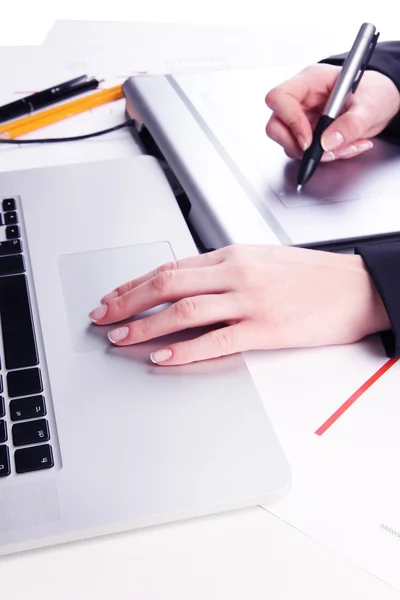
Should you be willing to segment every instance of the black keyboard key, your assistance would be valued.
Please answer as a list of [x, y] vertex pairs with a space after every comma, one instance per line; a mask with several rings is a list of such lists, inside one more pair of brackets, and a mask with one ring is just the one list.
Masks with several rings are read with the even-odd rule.
[[5, 404], [4, 399], [1, 395], [0, 398], [0, 417], [4, 417], [5, 415]]
[[17, 421], [38, 418], [45, 416], [47, 412], [44, 397], [40, 395], [16, 399], [10, 402], [10, 415], [12, 421]]
[[14, 225], [18, 223], [18, 217], [16, 212], [14, 211], [9, 211], [11, 212], [6, 212], [4, 215], [4, 224], [7, 225]]
[[9, 240], [10, 240], [21, 237], [20, 236], [20, 230], [18, 226], [16, 225], [11, 225], [6, 227], [6, 239]]
[[14, 240], [4, 241], [0, 242], [0, 256], [2, 256], [21, 253], [22, 251], [22, 245], [20, 240], [18, 239]]
[[28, 369], [16, 371], [8, 372], [7, 377], [7, 383], [8, 393], [10, 397], [16, 397], [37, 394], [43, 391], [43, 387], [40, 369], [36, 368]]
[[0, 375], [0, 393], [4, 392], [3, 391], [3, 382], [2, 375]]
[[0, 443], [3, 443], [7, 441], [8, 437], [7, 429], [7, 425], [5, 421], [4, 420], [0, 420]]
[[40, 369], [35, 368], [33, 369], [20, 370], [7, 373], [7, 387], [9, 396], [13, 398], [27, 395], [36, 394], [43, 391], [43, 387]]
[[[17, 275], [8, 277], [0, 277], [0, 312], [5, 358], [5, 364], [7, 369], [13, 369], [37, 365], [38, 363], [38, 357], [35, 337], [30, 306], [27, 283], [25, 275]], [[41, 392], [41, 389], [17, 394], [14, 395], [24, 395]]]
[[41, 419], [34, 421], [30, 421], [13, 425], [12, 428], [12, 433], [14, 446], [22, 446], [26, 445], [37, 444], [48, 441], [50, 437], [47, 419]]
[[14, 211], [16, 208], [15, 198], [6, 198], [4, 200], [3, 198], [2, 207], [4, 212], [9, 211]]
[[34, 447], [16, 450], [14, 454], [15, 464], [17, 473], [23, 473], [40, 470], [51, 468], [54, 466], [54, 460], [51, 446], [47, 444]]
[[4, 445], [0, 445], [0, 477], [5, 477], [11, 474], [11, 468], [8, 447]]
[[25, 271], [25, 267], [23, 257], [21, 254], [17, 254], [13, 255], [0, 257], [0, 276], [4, 276], [14, 274], [22, 273]]

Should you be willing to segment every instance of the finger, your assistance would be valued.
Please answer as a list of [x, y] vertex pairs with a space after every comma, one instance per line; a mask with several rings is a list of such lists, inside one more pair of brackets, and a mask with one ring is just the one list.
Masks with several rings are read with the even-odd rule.
[[351, 144], [342, 146], [338, 149], [334, 151], [325, 152], [321, 160], [325, 162], [330, 162], [337, 159], [347, 159], [355, 157], [373, 148], [373, 142], [370, 140], [359, 140]]
[[267, 105], [270, 106], [270, 102], [273, 101], [274, 95], [276, 91], [288, 94], [295, 97], [306, 109], [319, 108], [325, 104], [330, 92], [336, 81], [341, 69], [337, 66], [317, 63], [306, 67], [294, 76], [281, 83], [268, 93], [265, 99]]
[[181, 299], [193, 296], [227, 291], [228, 287], [225, 283], [224, 272], [215, 267], [206, 267], [199, 269], [164, 270], [130, 291], [107, 302], [93, 310], [89, 315], [92, 321], [98, 324], [104, 325], [127, 319], [133, 315], [168, 302], [174, 302]]
[[373, 148], [373, 142], [370, 140], [359, 140], [348, 146], [346, 145], [339, 148], [334, 154], [337, 159], [345, 159], [352, 158], [365, 152]]
[[325, 152], [334, 151], [342, 147], [348, 146], [358, 140], [367, 138], [368, 126], [367, 118], [362, 109], [356, 106], [338, 117], [324, 132], [321, 138], [321, 144]]
[[170, 345], [151, 353], [150, 357], [153, 362], [162, 365], [180, 365], [223, 356], [246, 350], [252, 347], [253, 342], [246, 329], [246, 324], [243, 322], [217, 329], [191, 340]]
[[302, 157], [303, 151], [300, 147], [297, 141], [290, 130], [277, 115], [274, 114], [267, 123], [266, 130], [268, 137], [283, 147], [288, 157], [300, 159]]
[[118, 297], [128, 292], [164, 271], [170, 271], [214, 265], [219, 264], [223, 259], [220, 250], [206, 253], [182, 259], [172, 262], [166, 263], [155, 269], [135, 279], [129, 281], [119, 286], [101, 298], [100, 303], [102, 304]]
[[207, 295], [184, 298], [165, 309], [153, 315], [130, 323], [109, 332], [108, 336], [111, 342], [123, 346], [142, 342], [186, 329], [237, 320], [241, 312], [240, 307], [232, 295], [222, 294], [224, 295]]
[[[267, 125], [266, 130], [267, 135], [274, 141], [281, 145], [284, 149], [286, 153], [290, 158], [301, 159], [303, 154], [298, 145], [289, 128], [274, 114], [270, 119]], [[337, 159], [346, 159], [354, 157], [365, 152], [373, 147], [372, 141], [364, 139], [365, 140], [358, 140], [352, 144], [345, 144], [335, 151], [324, 152], [321, 159], [322, 162], [330, 162]]]
[[296, 139], [300, 147], [304, 152], [308, 147], [312, 140], [312, 130], [309, 122], [301, 105], [301, 101], [309, 89], [309, 85], [304, 77], [298, 76], [283, 84], [275, 88], [268, 93], [265, 99], [267, 105], [281, 120], [289, 128]]

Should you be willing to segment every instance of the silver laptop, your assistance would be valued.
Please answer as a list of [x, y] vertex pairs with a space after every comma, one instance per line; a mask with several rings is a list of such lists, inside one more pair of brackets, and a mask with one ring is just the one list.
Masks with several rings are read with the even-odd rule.
[[345, 249], [357, 241], [397, 237], [400, 232], [400, 147], [378, 138], [373, 149], [355, 159], [322, 164], [300, 194], [296, 193], [298, 162], [288, 159], [281, 147], [266, 137], [265, 126], [270, 115], [264, 100], [268, 90], [292, 74], [291, 70], [266, 68], [136, 77], [124, 83], [128, 114], [138, 119], [142, 131], [147, 133], [164, 156], [188, 197], [191, 205], [189, 218], [206, 247], [219, 247], [231, 243], [275, 243], [288, 245]]
[[[160, 345], [160, 340], [124, 348], [112, 347], [107, 339], [107, 329], [91, 325], [87, 315], [103, 295], [122, 282], [134, 278], [166, 262], [198, 252], [160, 165], [154, 157], [139, 157], [0, 174], [0, 308], [1, 324], [0, 363], [0, 554], [201, 515], [273, 501], [287, 489], [290, 479], [289, 467], [241, 355], [179, 367], [163, 368], [150, 363], [149, 353]], [[199, 335], [201, 330], [175, 336]]]

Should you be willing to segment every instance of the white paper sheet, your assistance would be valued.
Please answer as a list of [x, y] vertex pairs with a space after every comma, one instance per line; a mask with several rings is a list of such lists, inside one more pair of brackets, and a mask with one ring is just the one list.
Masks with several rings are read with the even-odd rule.
[[[400, 590], [400, 482], [398, 476], [398, 458], [400, 454], [400, 404], [397, 391], [400, 383], [400, 363], [387, 359], [378, 338], [374, 337], [354, 345], [319, 349], [262, 353], [249, 353], [248, 363], [257, 386], [264, 398], [266, 408], [285, 450], [293, 471], [293, 486], [284, 500], [268, 510], [303, 532]], [[375, 375], [377, 379], [363, 394], [362, 386]]]
[[319, 31], [317, 27], [309, 26], [303, 22], [300, 29], [297, 23], [287, 23], [281, 35], [276, 35], [276, 25], [272, 23], [269, 27], [200, 24], [144, 23], [57, 20], [45, 39], [44, 45], [56, 48], [93, 46], [111, 49], [120, 48], [130, 52], [148, 66], [162, 65], [161, 72], [178, 72], [191, 70], [286, 64], [292, 64], [294, 60], [305, 65], [338, 51], [338, 45], [351, 43], [352, 32], [327, 30]]

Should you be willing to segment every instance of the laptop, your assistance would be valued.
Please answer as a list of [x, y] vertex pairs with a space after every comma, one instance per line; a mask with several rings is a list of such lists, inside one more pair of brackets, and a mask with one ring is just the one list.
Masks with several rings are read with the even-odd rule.
[[[120, 531], [274, 501], [287, 491], [291, 478], [288, 464], [241, 354], [167, 369], [150, 362], [148, 354], [167, 340], [157, 340], [123, 348], [112, 347], [107, 338], [109, 328], [92, 325], [87, 315], [113, 287], [170, 261], [192, 255], [198, 251], [158, 160], [147, 156], [0, 173], [0, 363], [0, 555]], [[170, 336], [171, 340], [188, 338], [203, 333], [195, 330]]]
[[266, 136], [265, 129], [270, 113], [265, 104], [265, 94], [276, 85], [300, 70], [281, 67], [158, 75], [130, 78], [124, 85], [128, 115], [137, 119], [144, 140], [151, 138], [178, 180], [190, 203], [189, 219], [207, 248], [217, 248], [232, 243], [268, 243], [315, 248], [344, 250], [353, 247], [356, 242], [398, 238], [400, 230], [400, 204], [397, 199], [400, 186], [400, 146], [380, 138], [375, 140], [373, 149], [353, 159], [321, 164], [300, 194], [296, 192], [298, 163], [288, 158], [281, 147]]

